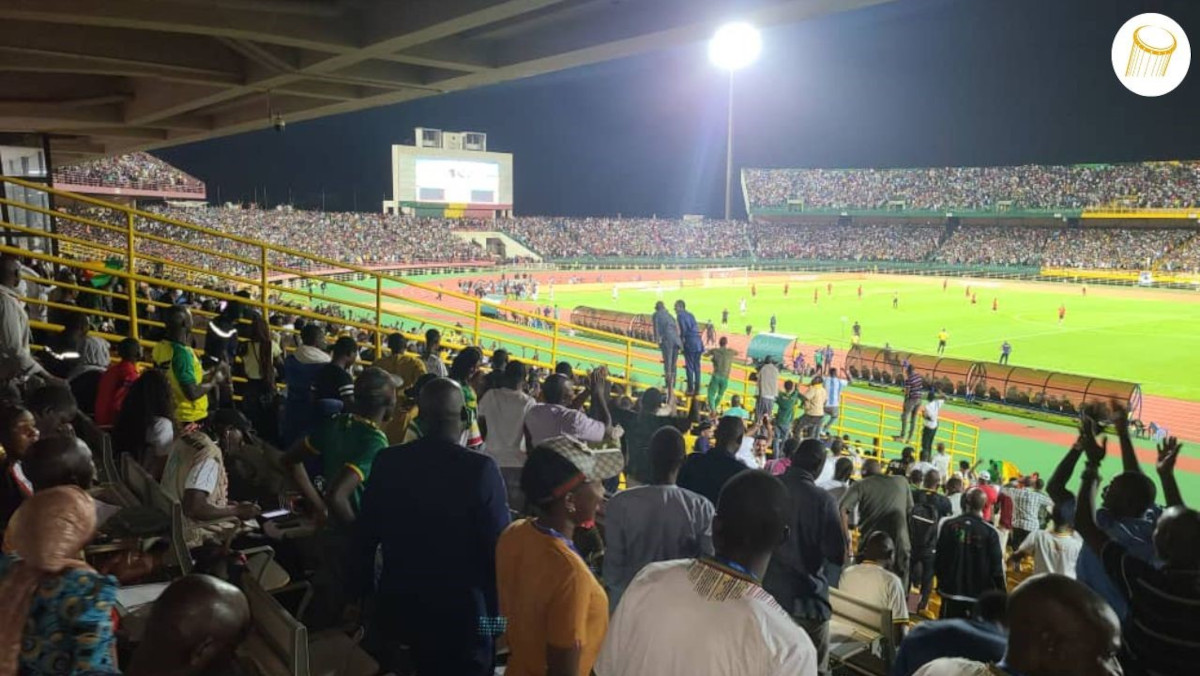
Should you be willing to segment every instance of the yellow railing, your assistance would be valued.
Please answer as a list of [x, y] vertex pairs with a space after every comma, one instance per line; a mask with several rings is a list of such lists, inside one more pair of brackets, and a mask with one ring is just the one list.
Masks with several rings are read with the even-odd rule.
[[[8, 177], [0, 177], [0, 181], [45, 194], [56, 208], [0, 197], [10, 213], [21, 210], [52, 220], [56, 226], [49, 231], [5, 221], [0, 226], [15, 235], [53, 240], [52, 254], [3, 244], [0, 251], [112, 278], [117, 282], [95, 288], [45, 279], [34, 280], [95, 295], [101, 307], [85, 307], [28, 297], [25, 302], [67, 312], [83, 312], [99, 319], [127, 325], [125, 334], [141, 340], [147, 329], [163, 325], [145, 313], [170, 304], [147, 296], [147, 288], [176, 289], [200, 298], [240, 302], [259, 308], [265, 316], [276, 313], [334, 322], [350, 331], [365, 333], [376, 354], [381, 354], [385, 335], [397, 330], [412, 340], [421, 340], [425, 328], [439, 328], [445, 335], [443, 342], [452, 349], [473, 343], [488, 353], [502, 346], [524, 362], [549, 369], [562, 360], [584, 367], [606, 366], [614, 383], [648, 385], [662, 383], [662, 369], [656, 344], [561, 321], [519, 307], [501, 306], [502, 317], [488, 317], [481, 299], [397, 275], [169, 218], [161, 215]], [[731, 378], [729, 395], [752, 393], [748, 367], [738, 365]], [[54, 331], [63, 328], [57, 323], [35, 322], [35, 328]], [[204, 334], [204, 322], [197, 322], [195, 333]], [[68, 210], [64, 206], [82, 207], [86, 214]], [[320, 250], [321, 242], [317, 239], [310, 248]], [[105, 337], [120, 338], [114, 330]]]
[[[919, 415], [916, 421], [918, 427], [911, 444], [893, 440], [900, 433], [901, 407], [875, 399], [844, 392], [839, 404], [839, 417], [830, 429], [837, 436], [848, 435], [854, 444], [864, 449], [867, 454], [882, 460], [887, 457], [899, 457], [903, 448], [910, 445], [919, 449], [922, 421]], [[939, 424], [934, 443], [944, 443], [952, 459], [952, 468], [958, 461], [967, 460], [972, 464], [976, 463], [979, 440], [979, 427], [943, 417], [939, 417]]]

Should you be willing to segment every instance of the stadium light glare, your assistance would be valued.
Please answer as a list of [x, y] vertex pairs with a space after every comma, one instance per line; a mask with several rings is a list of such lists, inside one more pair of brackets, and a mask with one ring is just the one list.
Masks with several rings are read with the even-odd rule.
[[710, 62], [717, 67], [730, 72], [744, 68], [754, 62], [762, 51], [762, 38], [757, 28], [747, 22], [732, 22], [719, 27], [709, 42], [708, 53]]

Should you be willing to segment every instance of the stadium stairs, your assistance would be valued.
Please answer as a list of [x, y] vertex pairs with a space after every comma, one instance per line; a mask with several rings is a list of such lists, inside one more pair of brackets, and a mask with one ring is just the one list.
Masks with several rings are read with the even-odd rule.
[[[498, 305], [380, 269], [356, 265], [219, 231], [129, 207], [9, 177], [1, 177], [6, 218], [0, 225], [9, 234], [0, 251], [76, 273], [72, 282], [25, 274], [24, 279], [45, 289], [57, 287], [77, 292], [77, 302], [55, 302], [43, 295], [23, 299], [31, 310], [31, 326], [40, 337], [63, 331], [63, 325], [38, 319], [60, 313], [87, 313], [92, 324], [92, 332], [114, 343], [131, 336], [151, 348], [164, 325], [155, 316], [171, 303], [149, 298], [148, 289], [178, 290], [199, 299], [242, 302], [266, 316], [281, 315], [335, 323], [358, 338], [366, 353], [382, 354], [385, 334], [401, 331], [410, 341], [423, 341], [426, 328], [440, 328], [444, 345], [453, 350], [476, 344], [488, 355], [501, 347], [525, 363], [548, 370], [564, 360], [579, 368], [607, 367], [611, 382], [627, 391], [662, 382], [661, 356], [656, 344], [573, 324], [507, 304]], [[846, 399], [860, 409], [844, 416], [845, 433], [864, 437], [883, 436], [886, 421], [900, 418], [890, 406], [847, 394]], [[726, 397], [740, 393], [748, 399], [754, 391], [749, 367], [736, 365]], [[490, 264], [447, 263], [430, 267], [450, 274], [490, 274]], [[193, 332], [199, 345], [215, 312], [196, 308]], [[964, 442], [956, 451], [973, 458], [976, 444]], [[862, 430], [848, 426], [856, 416], [863, 420]], [[60, 231], [67, 222], [74, 223], [71, 236]], [[689, 403], [681, 391], [676, 398], [681, 407]]]

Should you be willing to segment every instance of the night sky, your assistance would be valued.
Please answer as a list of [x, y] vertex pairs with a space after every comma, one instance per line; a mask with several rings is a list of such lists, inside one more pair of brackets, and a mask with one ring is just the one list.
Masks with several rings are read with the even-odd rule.
[[[1194, 49], [1200, 50], [1200, 1], [1145, 2], [1101, 0], [901, 0], [885, 6], [766, 30], [761, 60], [737, 76], [736, 166], [871, 167], [1063, 163], [1200, 158], [1200, 51], [1180, 88], [1160, 98], [1144, 98], [1127, 91], [1113, 75], [1110, 54], [1114, 35], [1126, 20], [1144, 11], [1165, 13], [1186, 29]], [[210, 200], [249, 200], [265, 191], [270, 205], [290, 200], [299, 207], [320, 207], [323, 190], [327, 209], [377, 211], [390, 191], [390, 144], [411, 143], [414, 126], [487, 132], [490, 149], [514, 153], [515, 208], [520, 215], [720, 215], [723, 196], [726, 76], [708, 65], [704, 43], [490, 87], [292, 125], [282, 134], [267, 130], [164, 150], [156, 154], [207, 181]]]

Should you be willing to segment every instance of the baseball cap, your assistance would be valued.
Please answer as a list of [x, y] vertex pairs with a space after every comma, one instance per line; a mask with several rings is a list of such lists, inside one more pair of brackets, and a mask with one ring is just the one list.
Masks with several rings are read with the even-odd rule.
[[624, 459], [620, 449], [591, 449], [577, 438], [564, 435], [545, 440], [531, 452], [522, 473], [521, 488], [529, 500], [535, 504], [544, 504], [559, 498], [585, 482], [603, 481], [618, 476], [624, 467]]
[[978, 476], [980, 480], [986, 482], [991, 480], [991, 476], [990, 471], [984, 470], [979, 472]]

